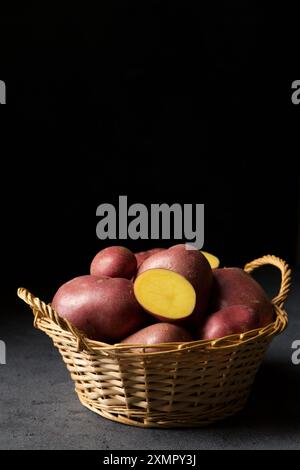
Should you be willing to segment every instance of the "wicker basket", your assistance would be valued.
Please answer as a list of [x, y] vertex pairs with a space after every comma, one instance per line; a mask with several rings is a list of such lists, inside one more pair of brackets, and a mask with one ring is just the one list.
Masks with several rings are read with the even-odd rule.
[[143, 345], [109, 345], [88, 339], [67, 321], [61, 318], [51, 307], [32, 295], [24, 288], [18, 289], [18, 295], [32, 308], [34, 315], [34, 326], [49, 335], [58, 349], [75, 383], [75, 389], [82, 404], [91, 410], [106, 418], [126, 424], [145, 427], [183, 427], [202, 426], [234, 414], [244, 406], [250, 391], [256, 372], [273, 337], [283, 331], [287, 324], [287, 314], [282, 308], [290, 287], [291, 272], [286, 263], [281, 259], [268, 255], [249, 263], [244, 268], [247, 273], [262, 265], [269, 264], [279, 267], [282, 277], [280, 292], [272, 301], [276, 315], [275, 321], [263, 328], [210, 341], [203, 340], [187, 343], [170, 343], [157, 346], [158, 352], [144, 352]]

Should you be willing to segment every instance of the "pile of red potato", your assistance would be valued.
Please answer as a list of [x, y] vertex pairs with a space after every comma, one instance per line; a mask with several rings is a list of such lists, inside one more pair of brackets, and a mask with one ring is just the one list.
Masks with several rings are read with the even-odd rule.
[[115, 246], [104, 249], [97, 254], [91, 263], [90, 274], [75, 278], [61, 286], [53, 298], [52, 306], [60, 315], [68, 320], [89, 338], [112, 344], [117, 343], [140, 344], [149, 345], [172, 342], [186, 342], [201, 339], [214, 339], [263, 327], [272, 322], [274, 316], [272, 305], [262, 287], [249, 275], [239, 268], [217, 268], [218, 260], [213, 256], [197, 250], [188, 250], [183, 243], [167, 249], [155, 249], [135, 254], [126, 248]]

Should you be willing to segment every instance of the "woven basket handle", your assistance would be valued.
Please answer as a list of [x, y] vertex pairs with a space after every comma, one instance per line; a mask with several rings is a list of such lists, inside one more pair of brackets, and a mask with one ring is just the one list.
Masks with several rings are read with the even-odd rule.
[[267, 255], [246, 264], [243, 271], [250, 273], [257, 268], [261, 266], [269, 264], [274, 266], [278, 268], [281, 272], [281, 283], [279, 293], [272, 300], [273, 303], [280, 307], [283, 307], [285, 301], [288, 295], [290, 289], [291, 283], [291, 271], [287, 263], [283, 260], [279, 258], [272, 255]]
[[38, 298], [34, 297], [27, 289], [23, 288], [19, 288], [17, 292], [18, 296], [26, 303], [30, 306], [33, 312], [34, 316], [34, 325], [37, 329], [39, 320], [45, 319], [49, 319], [55, 322], [59, 326], [66, 331], [68, 331], [74, 336], [77, 341], [77, 350], [79, 351], [86, 350], [90, 349], [88, 345], [84, 334], [82, 333], [67, 320], [59, 316], [57, 312], [50, 305], [45, 303]]

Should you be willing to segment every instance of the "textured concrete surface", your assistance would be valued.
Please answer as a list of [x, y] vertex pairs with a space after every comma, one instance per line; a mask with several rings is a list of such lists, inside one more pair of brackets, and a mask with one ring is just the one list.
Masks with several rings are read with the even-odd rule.
[[[106, 450], [169, 449], [300, 449], [300, 366], [292, 365], [291, 358], [292, 351], [291, 344], [296, 339], [300, 339], [300, 297], [299, 276], [294, 281], [294, 286], [287, 305], [290, 318], [290, 323], [286, 332], [274, 340], [259, 372], [248, 404], [240, 414], [224, 421], [202, 429], [156, 430], [135, 428], [108, 421], [85, 409], [79, 402], [73, 390], [73, 385], [66, 369], [50, 340], [43, 333], [33, 329], [31, 311], [18, 300], [12, 299], [11, 306], [1, 311], [0, 324], [0, 338], [7, 343], [7, 365], [0, 365], [0, 449], [102, 449]], [[272, 286], [279, 280], [268, 271], [267, 276], [262, 278], [264, 285]]]

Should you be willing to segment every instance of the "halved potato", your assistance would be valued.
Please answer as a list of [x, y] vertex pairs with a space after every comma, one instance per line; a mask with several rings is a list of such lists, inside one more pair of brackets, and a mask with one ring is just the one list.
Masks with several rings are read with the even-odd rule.
[[173, 271], [165, 269], [150, 269], [140, 274], [136, 279], [134, 285], [134, 293], [136, 298], [139, 303], [145, 310], [159, 319], [165, 321], [176, 321], [187, 317], [193, 313], [196, 303], [196, 294], [194, 289], [190, 282], [186, 280], [183, 276]]

